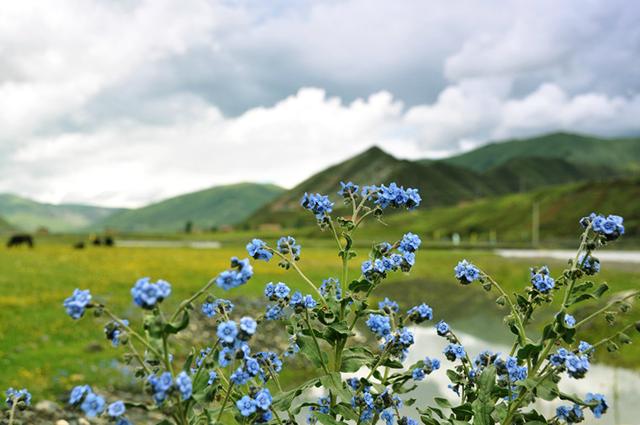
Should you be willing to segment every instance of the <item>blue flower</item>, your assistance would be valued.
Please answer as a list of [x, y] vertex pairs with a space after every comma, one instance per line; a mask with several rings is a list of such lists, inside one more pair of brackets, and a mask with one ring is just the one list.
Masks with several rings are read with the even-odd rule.
[[428, 374], [429, 374], [433, 371], [438, 370], [440, 367], [440, 360], [427, 357], [424, 360], [425, 367], [427, 375]]
[[85, 290], [75, 289], [72, 295], [66, 299], [63, 304], [66, 310], [66, 312], [72, 319], [76, 320], [82, 317], [88, 304], [89, 304], [92, 298], [89, 290]]
[[256, 331], [257, 327], [257, 323], [256, 322], [253, 318], [246, 316], [240, 319], [240, 329], [249, 335], [253, 335]]
[[281, 237], [277, 242], [277, 248], [280, 253], [284, 255], [292, 254], [295, 259], [299, 259], [300, 254], [301, 250], [301, 245], [297, 244], [295, 239], [290, 236], [285, 237]]
[[590, 255], [585, 257], [585, 253], [581, 253], [578, 259], [578, 264], [584, 272], [588, 275], [594, 275], [599, 272], [601, 267], [598, 259]]
[[284, 317], [284, 312], [283, 308], [279, 305], [277, 304], [273, 304], [275, 305], [268, 306], [265, 315], [265, 319], [270, 320], [277, 320], [283, 317]]
[[301, 200], [301, 206], [315, 214], [316, 219], [321, 220], [328, 214], [332, 212], [333, 204], [327, 196], [317, 193], [313, 194], [305, 193]]
[[237, 257], [231, 257], [231, 270], [227, 270], [220, 273], [216, 279], [216, 285], [223, 289], [228, 290], [237, 287], [246, 283], [253, 275], [253, 269], [248, 259], [239, 260]]
[[466, 356], [466, 352], [462, 346], [458, 344], [450, 344], [445, 347], [443, 352], [448, 360], [453, 361], [464, 358]]
[[578, 348], [578, 351], [581, 353], [585, 353], [590, 352], [593, 347], [592, 345], [584, 341], [580, 341]]
[[412, 378], [417, 381], [422, 381], [425, 377], [426, 375], [423, 369], [421, 368], [414, 368], [412, 372]]
[[78, 405], [82, 400], [85, 395], [92, 392], [91, 388], [87, 385], [80, 385], [82, 386], [77, 386], [73, 388], [70, 394], [69, 400], [69, 404], [74, 405]]
[[91, 392], [86, 395], [80, 407], [87, 417], [95, 417], [99, 415], [104, 411], [105, 405], [105, 401], [102, 397]]
[[380, 417], [382, 419], [385, 421], [385, 425], [393, 425], [394, 423], [394, 419], [395, 419], [393, 411], [391, 408], [387, 408], [381, 412]]
[[153, 309], [156, 305], [158, 303], [162, 301], [170, 295], [171, 291], [171, 287], [168, 282], [161, 280], [153, 284], [147, 276], [143, 278], [139, 279], [131, 290], [131, 294], [135, 304], [145, 309]]
[[187, 373], [183, 371], [178, 374], [175, 380], [176, 385], [181, 395], [182, 400], [186, 400], [190, 398], [192, 394], [192, 383], [191, 379], [187, 374]]
[[403, 237], [399, 244], [398, 249], [403, 252], [413, 252], [417, 251], [421, 244], [421, 239], [416, 235], [412, 233], [406, 233]]
[[224, 299], [219, 298], [212, 302], [204, 303], [202, 306], [202, 311], [204, 315], [210, 318], [213, 317], [218, 313], [224, 314], [228, 314], [232, 312], [235, 306], [231, 301]]
[[578, 356], [569, 352], [565, 360], [564, 365], [570, 377], [577, 379], [583, 378], [588, 370], [589, 370], [590, 364], [589, 360], [587, 356]]
[[16, 390], [12, 388], [8, 388], [5, 392], [6, 398], [6, 402], [9, 407], [12, 407], [14, 403], [21, 401], [28, 406], [31, 404], [31, 399], [32, 397], [29, 391], [25, 388], [20, 390]]
[[116, 418], [120, 417], [124, 415], [126, 411], [126, 408], [124, 402], [120, 400], [117, 401], [112, 403], [108, 406], [107, 411], [108, 415], [111, 417]]
[[588, 406], [593, 413], [596, 418], [600, 418], [608, 409], [608, 405], [605, 399], [604, 395], [597, 393], [587, 393], [586, 395], [585, 402], [592, 405]]
[[316, 307], [317, 303], [311, 295], [307, 295], [303, 296], [298, 290], [292, 296], [289, 304], [298, 314], [306, 309], [312, 309]]
[[438, 336], [446, 336], [448, 333], [450, 329], [448, 324], [442, 320], [441, 320], [435, 325]]
[[399, 311], [399, 307], [397, 303], [397, 302], [391, 300], [387, 297], [385, 297], [385, 299], [377, 304], [380, 310], [384, 310], [389, 313], [393, 312], [396, 313]]
[[370, 314], [366, 323], [370, 330], [376, 334], [380, 337], [387, 335], [391, 332], [391, 326], [389, 317], [381, 315], [375, 314]]
[[454, 267], [455, 277], [463, 284], [469, 284], [474, 281], [480, 278], [480, 271], [476, 266], [469, 262], [465, 258], [459, 262], [455, 268]]
[[271, 405], [272, 401], [272, 397], [269, 390], [267, 388], [263, 388], [255, 395], [254, 399], [256, 404], [259, 409], [267, 411]]
[[320, 292], [323, 297], [328, 298], [332, 293], [335, 294], [335, 299], [339, 301], [342, 297], [342, 288], [339, 280], [333, 278], [329, 278], [324, 280], [320, 288], [319, 287]]
[[431, 307], [423, 303], [417, 306], [415, 306], [408, 310], [409, 319], [413, 321], [413, 322], [417, 324], [421, 323], [426, 320], [431, 320], [433, 316], [433, 312]]
[[350, 198], [350, 195], [357, 195], [359, 190], [359, 186], [350, 181], [346, 183], [342, 181], [340, 183], [341, 188], [340, 189], [337, 193], [345, 198]]
[[236, 402], [236, 406], [240, 412], [242, 416], [248, 417], [249, 416], [256, 412], [256, 403], [250, 396], [246, 395]]
[[574, 327], [576, 323], [576, 319], [571, 315], [567, 314], [565, 314], [564, 318], [564, 322], [567, 327], [572, 328]]
[[237, 324], [233, 321], [227, 321], [219, 324], [217, 328], [217, 335], [220, 340], [229, 344], [233, 343], [238, 333]]
[[149, 375], [148, 382], [152, 389], [154, 394], [154, 398], [155, 402], [159, 405], [163, 403], [166, 398], [168, 391], [172, 388], [173, 384], [171, 373], [167, 372], [163, 372], [159, 377], [154, 375]]
[[272, 258], [273, 254], [267, 247], [265, 242], [259, 239], [254, 239], [246, 245], [246, 249], [249, 255], [253, 258], [257, 260], [263, 260], [267, 262]]
[[[113, 321], [106, 324], [104, 329], [105, 335], [108, 340], [112, 342], [112, 346], [117, 347], [120, 343], [120, 338], [122, 334], [121, 326], [122, 325], [118, 322]], [[128, 326], [129, 324], [128, 320], [123, 320], [122, 323]]]
[[564, 348], [559, 348], [556, 353], [553, 354], [549, 356], [549, 360], [552, 365], [557, 367], [561, 367], [564, 366], [566, 360], [571, 354], [569, 351]]
[[274, 284], [270, 282], [266, 285], [264, 293], [267, 298], [273, 301], [276, 301], [280, 299], [284, 300], [289, 294], [291, 290], [286, 284], [282, 282], [278, 282], [275, 286]]
[[399, 187], [396, 183], [390, 183], [389, 186], [382, 185], [378, 188], [376, 188], [376, 196], [375, 203], [383, 209], [389, 206], [396, 208], [406, 207], [408, 209], [413, 209], [419, 205], [421, 201], [421, 199], [417, 189], [409, 189], [405, 190], [403, 187]]
[[538, 269], [531, 268], [531, 282], [535, 289], [541, 293], [547, 293], [554, 288], [555, 284], [555, 280], [550, 276], [550, 272], [547, 266], [542, 267]]

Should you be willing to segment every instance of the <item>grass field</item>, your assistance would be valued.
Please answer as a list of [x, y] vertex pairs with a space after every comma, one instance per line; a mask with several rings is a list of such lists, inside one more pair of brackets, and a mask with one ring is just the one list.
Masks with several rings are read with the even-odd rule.
[[[113, 361], [121, 355], [103, 338], [102, 321], [89, 315], [76, 323], [65, 315], [61, 302], [77, 287], [91, 289], [96, 300], [110, 305], [112, 309], [135, 322], [140, 312], [131, 302], [129, 289], [138, 277], [164, 278], [172, 283], [174, 292], [165, 307], [172, 307], [226, 267], [230, 256], [246, 254], [242, 245], [232, 245], [216, 250], [123, 248], [74, 250], [65, 244], [40, 244], [35, 250], [7, 250], [0, 254], [0, 380], [5, 386], [28, 386], [35, 395], [53, 397], [67, 391], [73, 384], [88, 382], [105, 387], [124, 381], [124, 377]], [[379, 295], [396, 297], [406, 307], [423, 300], [434, 307], [436, 318], [442, 318], [470, 333], [500, 328], [501, 312], [493, 302], [494, 297], [476, 286], [462, 287], [452, 279], [452, 268], [460, 258], [465, 257], [475, 262], [510, 289], [515, 290], [527, 284], [529, 262], [503, 259], [488, 252], [476, 251], [425, 250], [418, 257], [418, 263], [411, 275], [396, 275], [380, 289]], [[254, 262], [256, 275], [247, 285], [225, 294], [218, 288], [217, 295], [233, 299], [240, 296], [259, 297], [267, 281], [286, 281], [292, 287], [307, 291], [302, 281], [291, 271], [282, 270], [274, 263]], [[303, 244], [301, 266], [312, 280], [319, 282], [328, 276], [339, 276], [339, 263], [334, 251], [324, 246], [312, 247]], [[613, 292], [640, 287], [640, 274], [631, 267], [611, 268], [603, 263], [604, 271], [598, 278], [610, 282]], [[613, 363], [639, 369], [640, 342], [609, 358]], [[606, 331], [605, 325], [590, 329], [592, 342]], [[550, 262], [556, 275], [561, 271], [561, 264]], [[504, 339], [506, 335], [495, 332], [495, 339]], [[356, 264], [364, 259], [362, 249]], [[635, 320], [640, 314], [634, 313]]]

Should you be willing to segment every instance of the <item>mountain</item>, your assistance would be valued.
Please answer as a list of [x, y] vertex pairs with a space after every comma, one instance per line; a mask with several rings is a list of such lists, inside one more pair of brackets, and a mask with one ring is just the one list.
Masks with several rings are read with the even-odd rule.
[[[397, 159], [377, 147], [373, 147], [358, 155], [312, 176], [278, 197], [259, 210], [248, 219], [250, 226], [265, 223], [277, 223], [287, 226], [298, 226], [308, 223], [306, 215], [302, 213], [299, 204], [301, 198], [305, 192], [316, 192], [328, 194], [335, 200], [340, 181], [352, 181], [358, 184], [377, 184], [393, 182], [406, 187], [414, 187], [420, 190], [423, 200], [423, 206], [454, 204], [461, 201], [473, 199], [495, 193], [493, 188], [476, 172], [441, 162], [436, 162], [425, 165], [410, 161]], [[336, 208], [340, 208], [342, 204], [336, 202]]]
[[[613, 168], [628, 172], [633, 171], [640, 171], [640, 138], [607, 139], [575, 134], [559, 132], [526, 139], [517, 139], [489, 144], [465, 153], [445, 159], [447, 163], [481, 172], [505, 163], [514, 158], [530, 157], [563, 159], [572, 163]], [[423, 163], [428, 163], [432, 160], [424, 160]]]
[[13, 226], [12, 226], [5, 220], [1, 217], [0, 218], [0, 234], [10, 232], [14, 230]]
[[0, 194], [0, 215], [14, 227], [27, 231], [33, 231], [38, 228], [45, 227], [52, 232], [61, 232], [78, 231], [120, 210], [116, 209], [74, 204], [61, 204], [57, 205], [38, 202], [12, 194]]
[[582, 182], [549, 187], [528, 192], [481, 199], [452, 207], [441, 207], [417, 211], [411, 214], [398, 214], [385, 219], [391, 226], [376, 226], [374, 230], [370, 228], [364, 230], [377, 238], [385, 237], [385, 233], [399, 228], [408, 229], [430, 239], [448, 239], [452, 233], [459, 233], [466, 241], [473, 232], [481, 240], [488, 241], [490, 232], [494, 231], [499, 241], [527, 241], [531, 240], [532, 208], [534, 203], [538, 203], [540, 222], [540, 235], [542, 240], [563, 239], [575, 239], [579, 230], [578, 219], [594, 211], [603, 214], [619, 214], [625, 218], [626, 238], [640, 237], [640, 184], [640, 177], [628, 177], [599, 182]]
[[114, 229], [124, 231], [149, 232], [173, 232], [183, 230], [187, 222], [191, 221], [194, 227], [208, 229], [216, 226], [234, 224], [242, 221], [256, 210], [282, 193], [284, 189], [271, 184], [241, 183], [237, 184], [215, 187], [175, 197], [140, 208], [116, 213], [95, 224], [94, 228]]

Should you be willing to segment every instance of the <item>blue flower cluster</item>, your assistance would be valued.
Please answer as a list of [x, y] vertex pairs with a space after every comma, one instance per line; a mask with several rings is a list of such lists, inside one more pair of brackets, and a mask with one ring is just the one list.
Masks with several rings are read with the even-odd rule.
[[518, 359], [509, 355], [505, 361], [499, 358], [495, 360], [496, 370], [500, 381], [504, 382], [511, 385], [512, 397], [516, 396], [518, 389], [514, 384], [519, 381], [525, 380], [528, 375], [528, 369], [526, 365], [520, 366], [518, 364]]
[[176, 376], [175, 380], [175, 384], [177, 388], [180, 393], [182, 400], [186, 400], [190, 398], [192, 394], [192, 383], [191, 379], [186, 372], [182, 371]]
[[83, 316], [86, 308], [89, 304], [92, 298], [89, 290], [81, 290], [76, 288], [71, 296], [64, 300], [63, 306], [65, 307], [67, 313], [72, 319], [77, 320]]
[[[107, 340], [111, 341], [113, 347], [119, 346], [122, 333], [122, 327], [120, 323], [113, 321], [106, 324], [104, 330]], [[127, 320], [122, 320], [123, 324], [127, 326], [130, 324]]]
[[263, 260], [267, 262], [272, 258], [273, 254], [267, 247], [266, 243], [259, 239], [254, 239], [246, 245], [246, 249], [250, 257], [251, 257], [257, 260]]
[[379, 337], [383, 337], [391, 333], [391, 325], [390, 318], [386, 316], [377, 314], [370, 314], [366, 323], [370, 330], [375, 333]]
[[302, 207], [312, 212], [315, 216], [317, 220], [323, 220], [328, 214], [332, 212], [334, 204], [329, 200], [328, 196], [317, 193], [305, 193], [302, 198], [300, 203]]
[[153, 398], [157, 405], [161, 405], [166, 399], [173, 387], [173, 381], [172, 376], [170, 372], [164, 372], [159, 376], [151, 375], [147, 378], [147, 382], [153, 394]]
[[226, 270], [220, 273], [216, 279], [216, 285], [225, 290], [235, 288], [246, 283], [253, 275], [253, 269], [248, 259], [239, 260], [237, 257], [231, 257], [231, 263], [230, 270]]
[[380, 348], [384, 350], [393, 358], [394, 357], [404, 361], [408, 354], [408, 350], [415, 342], [413, 333], [406, 328], [402, 327], [384, 336], [384, 341]]
[[531, 271], [531, 282], [534, 288], [539, 292], [545, 294], [555, 287], [555, 280], [550, 276], [550, 272], [547, 266], [544, 266], [538, 269], [532, 268]]
[[581, 253], [578, 259], [578, 264], [583, 271], [588, 275], [594, 275], [599, 272], [601, 267], [598, 259], [590, 255], [585, 256], [585, 253]]
[[593, 231], [602, 236], [609, 241], [615, 240], [624, 234], [625, 230], [622, 217], [617, 215], [608, 215], [607, 217], [592, 212], [588, 217], [584, 217], [579, 221], [583, 227], [587, 227], [591, 223]]
[[[371, 422], [375, 415], [378, 414], [380, 418], [384, 420], [386, 425], [392, 425], [396, 417], [396, 413], [402, 408], [403, 403], [399, 396], [389, 394], [387, 389], [380, 393], [374, 393], [372, 387], [366, 386], [355, 378], [349, 379], [349, 385], [356, 393], [351, 400], [351, 405], [355, 412], [361, 412], [359, 423], [366, 423]], [[404, 416], [397, 418], [399, 425], [416, 425], [419, 423], [413, 419]]]
[[25, 388], [18, 390], [12, 388], [8, 388], [5, 392], [6, 397], [5, 401], [8, 406], [11, 407], [16, 403], [22, 402], [27, 406], [30, 406], [32, 397], [29, 391]]
[[399, 305], [395, 301], [391, 300], [388, 297], [384, 297], [386, 298], [382, 301], [378, 303], [378, 307], [380, 310], [384, 310], [386, 314], [394, 313], [398, 313], [399, 309]]
[[549, 358], [550, 363], [561, 370], [566, 370], [570, 377], [577, 379], [583, 378], [589, 370], [590, 364], [588, 354], [578, 355], [563, 348], [559, 348], [556, 353], [552, 354]]
[[277, 302], [268, 306], [264, 317], [268, 320], [277, 320], [284, 317], [286, 307], [290, 306], [298, 312], [302, 312], [306, 308], [315, 308], [317, 302], [309, 295], [303, 296], [301, 293], [297, 292], [290, 297], [291, 289], [284, 283], [279, 281], [276, 285], [270, 282], [266, 285], [264, 292], [265, 296], [271, 301]]
[[409, 188], [405, 190], [403, 186], [399, 186], [395, 183], [392, 183], [387, 186], [381, 184], [379, 187], [371, 186], [367, 187], [367, 193], [372, 194], [375, 198], [374, 203], [384, 209], [390, 206], [394, 208], [402, 208], [413, 209], [420, 205], [421, 199], [417, 189]]
[[79, 406], [86, 416], [91, 417], [96, 417], [104, 412], [106, 403], [104, 398], [94, 393], [88, 385], [83, 385], [81, 386], [77, 386], [72, 389], [69, 399], [69, 404], [75, 406]]
[[378, 244], [378, 251], [382, 254], [389, 254], [395, 245], [399, 252], [369, 260], [364, 261], [361, 266], [361, 272], [366, 279], [373, 282], [386, 278], [388, 272], [400, 270], [407, 273], [415, 264], [415, 252], [419, 247], [421, 243], [420, 239], [417, 235], [408, 232], [397, 244], [393, 245], [386, 243]]
[[448, 344], [445, 348], [443, 352], [446, 358], [451, 361], [454, 361], [458, 359], [462, 359], [466, 357], [466, 353], [464, 347], [459, 344]]
[[568, 314], [565, 314], [564, 317], [564, 322], [565, 326], [569, 328], [573, 328], [574, 327], [576, 323], [576, 319], [572, 315]]
[[214, 317], [218, 314], [224, 315], [232, 312], [235, 306], [231, 301], [224, 299], [219, 298], [210, 302], [203, 303], [201, 309], [204, 315], [210, 318]]
[[311, 295], [303, 295], [297, 290], [292, 296], [289, 303], [290, 307], [292, 307], [296, 313], [300, 313], [307, 309], [312, 309], [316, 307], [317, 303]]
[[299, 259], [301, 250], [301, 245], [296, 242], [295, 238], [290, 236], [284, 237], [283, 235], [277, 242], [277, 248], [280, 253], [284, 255], [290, 254], [297, 260]]
[[587, 393], [585, 398], [585, 402], [591, 404], [589, 408], [593, 412], [594, 417], [599, 418], [608, 410], [608, 405], [604, 396], [604, 395], [597, 393]]
[[126, 412], [126, 408], [124, 402], [120, 400], [117, 401], [112, 403], [107, 407], [107, 411], [108, 415], [112, 418], [121, 418]]
[[556, 410], [556, 415], [558, 419], [564, 421], [569, 424], [573, 424], [581, 422], [584, 420], [584, 416], [582, 410], [580, 406], [575, 403], [572, 407], [563, 405], [558, 407]]
[[254, 415], [257, 415], [254, 422], [259, 423], [264, 423], [269, 421], [273, 418], [270, 409], [273, 400], [268, 388], [263, 388], [250, 395], [245, 395], [236, 402], [236, 406], [242, 416], [247, 417]]
[[469, 262], [465, 258], [454, 267], [455, 277], [463, 284], [469, 284], [476, 280], [480, 279], [480, 271], [476, 266]]
[[159, 280], [155, 283], [150, 282], [150, 278], [145, 277], [140, 279], [139, 279], [131, 290], [131, 294], [136, 305], [145, 309], [152, 309], [159, 303], [168, 297], [171, 293], [171, 285], [167, 282], [163, 280]]
[[431, 307], [426, 304], [422, 303], [421, 305], [415, 306], [408, 310], [407, 314], [410, 321], [411, 320], [417, 324], [421, 323], [427, 320], [432, 320], [433, 316], [433, 311]]
[[318, 420], [315, 415], [314, 417], [313, 412], [318, 412], [324, 414], [330, 414], [330, 397], [324, 396], [318, 399], [317, 405], [313, 405], [309, 407], [309, 411], [312, 413], [308, 415], [307, 420], [307, 424], [316, 424]]
[[339, 280], [334, 278], [325, 279], [319, 289], [322, 296], [326, 299], [333, 296], [339, 301], [342, 297], [342, 288], [341, 284]]
[[412, 370], [412, 378], [417, 381], [424, 380], [425, 376], [430, 374], [434, 371], [440, 369], [440, 361], [437, 359], [433, 359], [426, 357], [422, 363]]

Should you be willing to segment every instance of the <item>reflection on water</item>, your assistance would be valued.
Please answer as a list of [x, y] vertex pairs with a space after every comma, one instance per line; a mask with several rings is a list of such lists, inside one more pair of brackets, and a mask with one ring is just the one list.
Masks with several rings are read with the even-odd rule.
[[206, 249], [217, 249], [221, 248], [221, 243], [217, 241], [196, 241], [182, 240], [178, 241], [164, 240], [117, 240], [114, 246], [129, 248], [183, 248]]
[[[499, 250], [495, 250], [495, 253], [503, 257], [510, 258], [547, 258], [564, 260], [575, 257], [575, 250], [546, 250], [542, 249], [538, 250], [528, 249], [501, 249]], [[599, 251], [597, 256], [601, 261], [605, 260], [606, 261], [626, 263], [640, 263], [640, 251], [622, 251], [609, 250], [605, 251]]]

